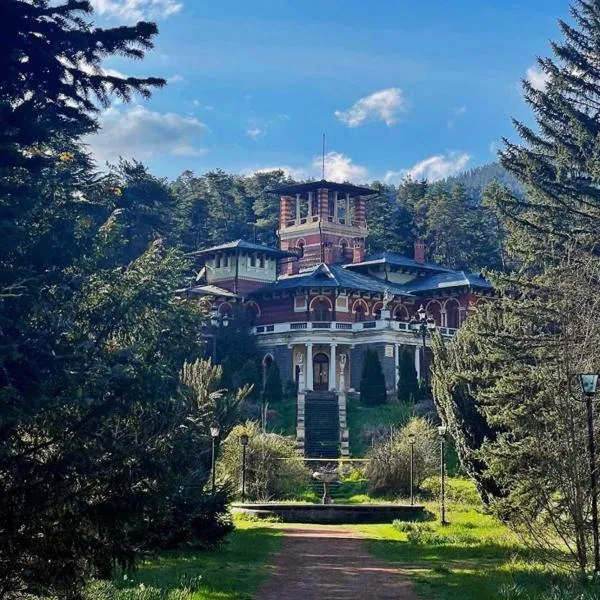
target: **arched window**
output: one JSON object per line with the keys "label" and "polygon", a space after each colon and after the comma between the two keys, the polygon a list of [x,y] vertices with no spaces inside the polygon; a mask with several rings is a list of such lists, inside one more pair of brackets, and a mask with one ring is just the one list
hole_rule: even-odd
{"label": "arched window", "polygon": [[368,307],[365,301],[359,299],[354,303],[352,311],[354,314],[354,318],[355,322],[360,322],[365,321],[368,311]]}
{"label": "arched window", "polygon": [[218,310],[219,314],[223,316],[227,315],[230,319],[232,317],[233,311],[231,305],[227,302],[222,302],[219,306]]}
{"label": "arched window", "polygon": [[256,324],[261,314],[260,309],[257,303],[253,301],[249,301],[251,302],[246,303],[246,314],[250,325],[253,326]]}
{"label": "arched window", "polygon": [[407,322],[410,320],[408,311],[406,306],[400,304],[395,307],[393,315],[394,316],[394,320],[403,322]]}
{"label": "arched window", "polygon": [[446,318],[446,326],[450,328],[455,328],[455,329],[459,327],[459,302],[455,299],[450,299],[445,302]]}
{"label": "arched window", "polygon": [[312,320],[321,322],[325,321],[331,321],[332,315],[331,302],[326,297],[320,297],[313,300],[311,304],[312,316]]}
{"label": "arched window", "polygon": [[380,320],[381,318],[381,312],[383,308],[383,304],[382,302],[378,302],[373,306],[372,311],[373,315],[376,320]]}
{"label": "arched window", "polygon": [[436,325],[441,326],[441,306],[439,302],[435,301],[430,301],[426,306],[426,310],[428,317],[431,317],[435,321]]}

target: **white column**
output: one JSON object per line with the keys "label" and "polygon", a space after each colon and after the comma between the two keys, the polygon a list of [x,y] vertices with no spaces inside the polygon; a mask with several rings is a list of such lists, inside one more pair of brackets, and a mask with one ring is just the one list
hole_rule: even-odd
{"label": "white column", "polygon": [[308,192],[308,218],[309,220],[312,216],[312,200],[313,192]]}
{"label": "white column", "polygon": [[350,194],[346,192],[345,205],[345,223],[348,224],[350,223]]}
{"label": "white column", "polygon": [[337,360],[336,355],[336,351],[337,343],[331,343],[330,346],[329,374],[329,390],[336,390],[336,364]]}
{"label": "white column", "polygon": [[296,225],[299,225],[300,223],[301,214],[300,209],[301,205],[300,198],[300,194],[296,194],[296,207],[295,205],[296,211]]}
{"label": "white column", "polygon": [[306,390],[314,390],[313,362],[313,346],[312,342],[306,343]]}
{"label": "white column", "polygon": [[421,350],[419,346],[415,344],[415,359],[414,357],[415,365],[415,369],[417,374],[417,378],[420,379],[421,377],[421,368],[420,364],[421,360]]}
{"label": "white column", "polygon": [[334,193],[334,198],[333,202],[334,212],[333,216],[334,222],[338,222],[339,218],[338,201],[338,193],[336,190]]}
{"label": "white column", "polygon": [[398,390],[399,378],[399,364],[400,346],[399,344],[395,344],[395,389]]}

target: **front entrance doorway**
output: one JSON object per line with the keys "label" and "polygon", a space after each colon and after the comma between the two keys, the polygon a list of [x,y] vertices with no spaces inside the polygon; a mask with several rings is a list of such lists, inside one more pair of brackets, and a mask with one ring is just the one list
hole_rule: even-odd
{"label": "front entrance doorway", "polygon": [[323,353],[319,353],[314,356],[313,362],[314,382],[314,391],[328,391],[329,387],[329,357]]}

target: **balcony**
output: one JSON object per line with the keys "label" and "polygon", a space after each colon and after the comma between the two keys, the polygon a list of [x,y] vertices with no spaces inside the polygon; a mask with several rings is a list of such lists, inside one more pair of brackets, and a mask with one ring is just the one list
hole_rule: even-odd
{"label": "balcony", "polygon": [[[293,331],[319,330],[317,331],[331,330],[351,332],[359,332],[365,330],[376,331],[389,330],[409,333],[413,333],[409,323],[387,320],[377,320],[373,321],[353,322],[324,321],[304,322],[289,322],[255,326],[252,330],[253,334],[261,335],[275,333],[283,333]],[[438,331],[445,337],[452,337],[458,329],[445,327],[438,327]]]}

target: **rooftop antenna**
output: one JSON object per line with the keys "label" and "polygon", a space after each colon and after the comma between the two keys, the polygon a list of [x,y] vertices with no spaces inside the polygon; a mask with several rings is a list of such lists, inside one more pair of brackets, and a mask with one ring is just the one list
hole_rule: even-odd
{"label": "rooftop antenna", "polygon": [[323,133],[322,144],[322,180],[325,180],[325,146],[326,138],[325,133]]}

